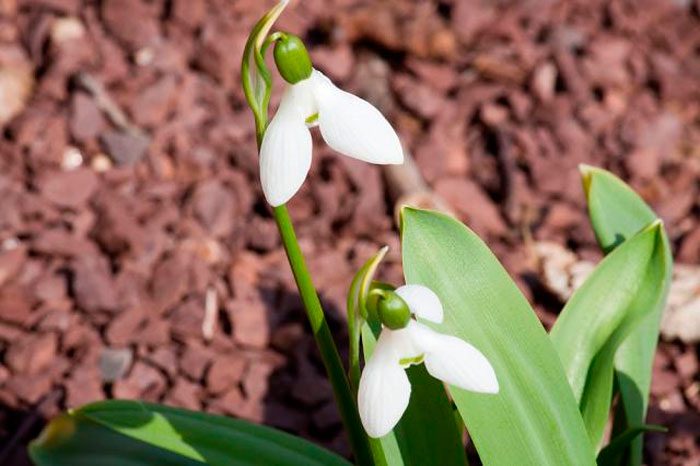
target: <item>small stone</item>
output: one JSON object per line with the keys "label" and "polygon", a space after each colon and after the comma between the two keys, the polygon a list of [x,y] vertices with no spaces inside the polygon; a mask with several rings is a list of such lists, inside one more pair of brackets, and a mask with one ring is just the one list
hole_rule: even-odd
{"label": "small stone", "polygon": [[200,26],[206,16],[207,5],[205,0],[174,0],[172,6],[172,14],[174,19],[184,26],[191,29],[195,29]]}
{"label": "small stone", "polygon": [[654,375],[652,379],[651,392],[654,396],[660,397],[671,393],[678,385],[678,378],[674,372],[664,370],[662,371],[654,372]]}
{"label": "small stone", "polygon": [[93,138],[97,137],[106,125],[106,123],[101,111],[96,104],[93,99],[86,94],[81,92],[77,92],[72,95],[70,110],[69,127],[72,137],[79,142],[84,142]]}
{"label": "small stone", "polygon": [[66,398],[65,402],[67,408],[76,408],[88,403],[104,399],[105,395],[102,389],[102,384],[99,377],[91,370],[85,369],[78,367],[65,382],[66,392]]}
{"label": "small stone", "polygon": [[546,61],[538,66],[535,70],[533,74],[531,86],[534,93],[542,102],[550,102],[554,96],[555,87],[557,76],[557,72],[556,65],[551,61]]}
{"label": "small stone", "polygon": [[165,398],[166,403],[170,405],[196,411],[201,410],[200,393],[200,386],[185,379],[180,378],[176,380],[175,384]]}
{"label": "small stone", "polygon": [[240,382],[247,364],[246,360],[241,355],[236,354],[216,356],[207,374],[206,381],[208,391],[215,395],[221,394],[236,384]]}
{"label": "small stone", "polygon": [[93,170],[98,173],[102,173],[107,171],[111,169],[113,165],[112,161],[110,160],[108,156],[102,153],[99,153],[93,157],[90,162],[90,165]]}
{"label": "small stone", "polygon": [[509,112],[507,108],[501,105],[493,103],[487,103],[482,106],[480,114],[481,118],[486,125],[493,127],[497,127],[503,124],[508,120]]}
{"label": "small stone", "polygon": [[124,379],[116,381],[113,386],[113,393],[116,398],[137,399],[141,399],[153,402],[157,401],[166,389],[166,385],[165,377],[156,369],[144,363],[137,362],[134,366],[129,375]]}
{"label": "small stone", "polygon": [[138,335],[138,332],[142,325],[145,319],[145,314],[142,308],[138,307],[131,307],[121,312],[109,322],[105,335],[107,340],[110,344],[120,346],[132,343]]}
{"label": "small stone", "polygon": [[85,168],[77,168],[73,170],[49,172],[43,175],[42,180],[39,184],[39,189],[44,197],[58,206],[72,208],[81,208],[94,195],[99,183],[99,179],[93,170]]}
{"label": "small stone", "polygon": [[153,43],[159,35],[159,31],[157,19],[152,13],[147,3],[139,0],[107,0],[101,3],[101,17],[109,31],[121,41],[133,49],[137,49]]}
{"label": "small stone", "polygon": [[61,169],[65,171],[74,170],[78,168],[82,165],[84,160],[82,154],[78,148],[74,146],[68,146],[64,151],[62,156],[61,165]]}
{"label": "small stone", "polygon": [[700,370],[697,356],[693,350],[688,350],[683,353],[674,359],[674,364],[678,372],[684,379],[691,380],[698,374]]}
{"label": "small stone", "polygon": [[17,341],[12,344],[5,355],[5,362],[12,371],[16,372],[31,375],[39,373],[50,366],[56,355],[58,344],[58,339],[54,333],[47,333],[38,335],[28,335]]}
{"label": "small stone", "polygon": [[[479,234],[503,235],[507,230],[505,223],[498,209],[493,202],[479,186],[470,180],[455,178],[441,178],[435,186],[436,193],[443,197],[459,214],[466,218],[467,224]],[[471,202],[463,202],[468,198]]]}
{"label": "small stone", "polygon": [[191,338],[200,339],[204,337],[202,329],[205,315],[204,300],[203,296],[192,296],[177,306],[169,315],[169,321],[171,324],[171,330],[174,337],[181,340],[186,340]]}
{"label": "small stone", "polygon": [[22,49],[18,48],[5,48],[0,55],[0,127],[2,127],[16,116],[23,111],[31,95],[34,84],[34,72],[31,64]]}
{"label": "small stone", "polygon": [[144,134],[122,131],[111,130],[101,134],[100,139],[105,151],[110,155],[117,165],[124,166],[132,165],[142,159],[146,152],[150,144],[150,138]]}
{"label": "small stone", "polygon": [[202,379],[207,368],[212,360],[212,354],[204,347],[196,345],[192,345],[186,347],[186,348],[180,359],[180,370],[194,381],[198,381]]}
{"label": "small stone", "polygon": [[236,203],[232,192],[217,180],[209,180],[198,185],[192,197],[192,206],[195,215],[202,225],[208,232],[214,236],[224,236],[230,233],[234,225],[234,220],[236,217]]}
{"label": "small stone", "polygon": [[262,422],[264,418],[264,407],[261,400],[252,400],[244,398],[239,388],[234,387],[223,396],[213,400],[209,407],[212,411],[237,417],[254,422]]}
{"label": "small stone", "polygon": [[131,366],[133,358],[132,350],[127,348],[121,349],[105,348],[100,355],[99,366],[102,380],[106,382],[113,382],[122,378],[127,372]]}
{"label": "small stone", "polygon": [[0,288],[10,279],[18,274],[25,262],[27,257],[27,248],[19,245],[8,249],[0,250]]}
{"label": "small stone", "polygon": [[118,307],[118,297],[112,276],[106,262],[101,256],[89,255],[80,257],[72,263],[73,275],[73,289],[77,305],[86,311],[91,312],[104,310],[109,311],[115,311]]}
{"label": "small stone", "polygon": [[274,370],[274,365],[263,361],[259,361],[250,365],[243,381],[243,388],[247,399],[259,401],[264,399],[268,392],[269,384],[269,377]]}
{"label": "small stone", "polygon": [[152,291],[152,295],[155,306],[158,310],[166,310],[171,308],[180,302],[187,292],[189,287],[188,260],[182,255],[176,254],[161,261],[156,267],[153,274]]}
{"label": "small stone", "polygon": [[228,313],[232,322],[234,340],[242,345],[257,348],[265,348],[269,342],[269,333],[267,313],[266,309],[262,302],[258,300],[234,300],[227,305]]}
{"label": "small stone", "polygon": [[146,356],[145,359],[165,372],[169,377],[173,378],[177,375],[178,359],[174,349],[168,346],[158,348]]}
{"label": "small stone", "polygon": [[78,40],[83,38],[85,34],[85,28],[82,22],[78,18],[72,17],[61,17],[55,19],[51,27],[50,36],[53,43],[60,45],[66,42]]}
{"label": "small stone", "polygon": [[175,78],[171,76],[166,76],[147,88],[135,99],[134,98],[131,113],[137,125],[154,127],[164,122],[176,102],[176,94],[177,88]]}
{"label": "small stone", "polygon": [[344,45],[333,48],[320,46],[312,48],[311,54],[313,63],[326,73],[329,77],[335,81],[343,81],[349,78],[352,72],[355,63],[353,51],[349,45]]}
{"label": "small stone", "polygon": [[43,397],[50,392],[53,381],[52,375],[44,371],[36,374],[19,374],[12,377],[7,382],[6,387],[20,399],[30,405],[35,405]]}

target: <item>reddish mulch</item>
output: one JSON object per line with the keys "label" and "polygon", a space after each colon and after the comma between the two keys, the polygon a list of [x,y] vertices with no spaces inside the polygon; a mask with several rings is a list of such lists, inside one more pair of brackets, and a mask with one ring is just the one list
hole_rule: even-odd
{"label": "reddish mulch", "polygon": [[[66,408],[109,397],[133,397],[246,418],[301,434],[346,455],[348,449],[271,216],[257,184],[257,162],[252,123],[238,83],[239,61],[246,33],[270,1],[248,0],[7,0],[0,2],[0,86],[15,86],[3,108],[4,133],[0,142],[0,451],[0,464],[25,464],[24,447],[46,418]],[[560,242],[587,257],[600,257],[585,212],[577,165],[583,162],[608,167],[628,180],[664,217],[679,262],[700,264],[700,2],[689,0],[466,1],[303,1],[289,9],[280,24],[308,40],[316,66],[345,87],[366,96],[390,115],[430,186],[492,246],[549,326],[561,304],[543,292],[524,247],[524,236]],[[393,196],[379,168],[339,157],[317,143],[310,180],[289,206],[338,341],[344,342],[344,295],[353,272],[383,243],[393,246],[384,277],[401,282],[397,237],[392,218]],[[649,420],[669,426],[669,433],[648,436],[645,461],[655,465],[688,465],[700,462],[698,347],[672,342],[661,345],[656,361]],[[202,331],[206,308],[214,310],[214,326]]]}

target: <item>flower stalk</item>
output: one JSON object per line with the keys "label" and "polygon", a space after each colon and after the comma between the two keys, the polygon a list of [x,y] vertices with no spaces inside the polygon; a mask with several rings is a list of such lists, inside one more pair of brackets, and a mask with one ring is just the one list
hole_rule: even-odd
{"label": "flower stalk", "polygon": [[[362,465],[374,465],[368,439],[360,421],[354,393],[351,389],[339,353],[335,344],[317,293],[298,242],[292,222],[285,204],[273,206],[273,213],[291,269],[325,368],[332,386],[335,398],[355,456],[355,461]],[[268,109],[271,92],[271,75],[265,64],[264,55],[270,45],[285,38],[285,34],[275,33],[268,35],[274,22],[280,15],[287,3],[282,1],[262,17],[253,29],[246,44],[241,70],[241,77],[244,93],[255,119],[257,147],[260,151],[269,122]]]}

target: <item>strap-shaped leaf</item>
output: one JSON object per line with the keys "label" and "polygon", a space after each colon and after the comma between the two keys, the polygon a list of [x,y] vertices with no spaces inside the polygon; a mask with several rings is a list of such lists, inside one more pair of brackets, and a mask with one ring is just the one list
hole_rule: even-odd
{"label": "strap-shaped leaf", "polygon": [[[622,425],[623,430],[642,425],[645,419],[651,378],[653,358],[658,340],[659,324],[665,303],[672,272],[672,258],[669,243],[665,240],[665,267],[664,271],[666,287],[658,298],[649,301],[650,313],[632,332],[619,347],[615,357],[616,378],[621,397],[620,414],[626,418],[621,424],[616,415],[616,424]],[[609,251],[657,218],[651,208],[631,189],[621,180],[605,170],[588,166],[582,166],[583,183],[588,205],[589,216],[599,244],[604,251]],[[642,461],[642,436],[640,435],[631,442],[626,465],[640,465]]]}
{"label": "strap-shaped leaf", "polygon": [[404,207],[402,221],[403,262],[407,283],[423,284],[437,293],[445,307],[445,322],[434,326],[438,331],[462,338],[483,352],[494,367],[501,390],[497,395],[476,394],[450,387],[450,391],[484,464],[493,465],[590,465],[595,463],[595,455],[586,434],[585,428],[556,352],[544,329],[520,291],[490,250],[475,234],[455,219],[439,213]]}
{"label": "strap-shaped leaf", "polygon": [[656,221],[633,237],[624,242],[605,258],[569,300],[552,329],[550,335],[562,361],[574,394],[579,401],[586,426],[593,444],[597,445],[601,439],[611,404],[613,385],[613,363],[618,347],[630,333],[650,312],[648,303],[658,298],[664,287],[664,247],[665,235],[660,223]]}
{"label": "strap-shaped leaf", "polygon": [[91,404],[57,417],[44,430],[39,438],[32,442],[29,449],[31,458],[39,466],[99,466],[208,465],[254,465],[269,464],[293,466],[324,465],[349,466],[348,462],[336,455],[309,442],[274,429],[224,417],[136,401],[122,400],[111,400]]}

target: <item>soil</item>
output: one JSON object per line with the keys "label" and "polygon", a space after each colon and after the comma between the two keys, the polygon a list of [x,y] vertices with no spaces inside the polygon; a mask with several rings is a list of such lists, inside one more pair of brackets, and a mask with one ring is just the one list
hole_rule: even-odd
{"label": "soil", "polygon": [[[307,437],[342,454],[350,453],[270,212],[259,189],[253,124],[238,82],[241,51],[250,28],[272,0],[0,0],[0,325],[0,464],[27,464],[25,447],[47,418],[66,408],[109,397],[133,397],[262,422]],[[577,167],[581,162],[606,167],[626,179],[664,218],[678,263],[700,264],[700,0],[553,0],[329,1],[293,2],[279,24],[307,40],[315,65],[343,87],[369,99],[389,115],[431,190],[488,242],[532,302],[546,327],[552,324],[563,303],[545,290],[525,244],[531,239],[557,242],[587,259],[601,258],[586,216]],[[339,345],[345,349],[344,300],[350,277],[384,243],[392,248],[381,274],[391,282],[402,283],[398,239],[393,217],[396,190],[380,168],[335,155],[317,139],[311,176],[289,207]],[[649,421],[669,426],[669,433],[647,435],[644,460],[651,465],[694,465],[700,462],[700,392],[698,345],[662,341],[655,361]],[[283,85],[276,79],[273,107]]]}

